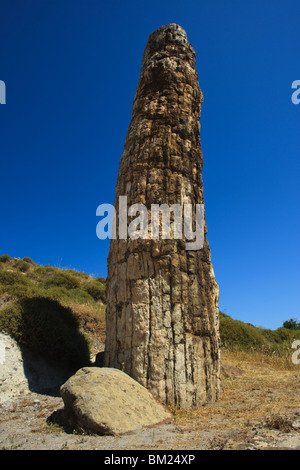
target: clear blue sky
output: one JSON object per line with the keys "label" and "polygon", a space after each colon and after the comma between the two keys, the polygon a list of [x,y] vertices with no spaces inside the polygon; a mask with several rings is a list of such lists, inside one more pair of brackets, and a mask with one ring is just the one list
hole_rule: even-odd
{"label": "clear blue sky", "polygon": [[174,22],[184,27],[196,53],[200,87],[204,94],[201,118],[201,139],[204,156],[203,178],[208,234],[216,277],[220,287],[220,309],[237,319],[270,328],[277,328],[289,317],[300,319],[299,245],[300,107],[291,103],[292,81],[300,79],[300,0],[171,0],[132,1],[72,0],[1,0],[0,23],[0,79],[6,82],[8,104],[0,106],[1,203],[0,210],[0,252],[16,257],[29,256],[38,263],[74,268],[94,275],[105,276],[109,243],[96,238],[96,207],[103,203],[113,203],[119,162],[131,114],[131,108],[139,75],[143,51],[150,33],[162,25]]}

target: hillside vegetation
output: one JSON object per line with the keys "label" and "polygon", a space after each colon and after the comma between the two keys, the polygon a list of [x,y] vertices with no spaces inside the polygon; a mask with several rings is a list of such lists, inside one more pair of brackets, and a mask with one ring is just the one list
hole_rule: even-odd
{"label": "hillside vegetation", "polygon": [[68,269],[64,269],[48,266],[40,266],[29,258],[19,259],[13,259],[7,255],[1,255],[0,260],[0,331],[9,333],[21,346],[25,346],[41,355],[50,362],[75,369],[88,364],[90,360],[90,356],[96,353],[105,336],[105,279],[92,277],[87,274]]}
{"label": "hillside vegetation", "polygon": [[[39,265],[27,257],[23,259],[15,259],[3,254],[0,258],[0,331],[7,332],[21,344],[40,354],[51,362],[76,369],[89,363],[90,357],[102,349],[105,338],[105,318],[106,282],[104,278],[94,278],[88,274],[69,269]],[[273,330],[259,328],[234,319],[220,311],[220,332],[223,351],[258,352],[268,356],[282,357],[290,360],[292,352],[291,346],[294,339],[300,339],[300,330],[293,330],[283,327]]]}
{"label": "hillside vegetation", "polygon": [[223,350],[240,352],[238,351],[259,352],[268,355],[274,355],[286,358],[290,360],[293,349],[291,349],[292,343],[295,339],[300,340],[300,331],[281,327],[275,330],[266,329],[254,326],[232,318],[224,313],[220,312],[220,333]]}

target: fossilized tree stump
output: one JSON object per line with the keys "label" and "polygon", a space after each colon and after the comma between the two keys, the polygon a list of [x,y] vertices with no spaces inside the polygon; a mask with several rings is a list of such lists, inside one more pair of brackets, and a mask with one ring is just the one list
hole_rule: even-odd
{"label": "fossilized tree stump", "polygon": [[[205,237],[203,249],[195,251],[186,250],[185,239],[117,239],[111,240],[108,263],[105,365],[121,369],[152,392],[162,403],[177,404],[183,407],[205,403],[217,399],[220,389],[220,348],[218,314],[218,289],[211,262],[211,256],[205,227]],[[127,196],[128,206],[138,202],[150,209],[152,204],[203,204],[202,165],[203,161],[200,140],[200,108],[203,98],[195,68],[195,53],[188,41],[185,31],[179,25],[171,24],[160,28],[150,35],[144,53],[140,77],[132,109],[132,115],[120,163],[117,181],[115,207],[118,216],[118,196]]]}

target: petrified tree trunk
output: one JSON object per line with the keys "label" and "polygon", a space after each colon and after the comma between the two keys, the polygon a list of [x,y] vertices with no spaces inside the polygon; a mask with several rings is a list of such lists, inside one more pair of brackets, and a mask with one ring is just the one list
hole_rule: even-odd
{"label": "petrified tree trunk", "polygon": [[[210,248],[205,236],[203,248],[197,251],[186,251],[185,240],[119,239],[117,222],[117,239],[111,240],[108,263],[105,366],[121,369],[151,391],[161,402],[186,407],[216,400],[220,390],[220,348],[218,316],[218,289],[211,262]],[[132,116],[120,164],[117,182],[115,206],[118,220],[118,196],[127,196],[128,206],[137,203],[143,204],[150,210],[152,204],[203,204],[202,165],[203,161],[200,140],[200,106],[203,100],[195,67],[195,52],[187,40],[185,31],[179,25],[171,24],[160,28],[150,35],[145,49],[140,76],[132,109]]]}

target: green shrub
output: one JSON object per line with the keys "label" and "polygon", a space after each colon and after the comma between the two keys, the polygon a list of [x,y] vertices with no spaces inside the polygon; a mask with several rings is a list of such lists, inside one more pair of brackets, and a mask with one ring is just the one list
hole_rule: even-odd
{"label": "green shrub", "polygon": [[23,260],[24,261],[33,265],[37,265],[36,264],[30,257],[24,257]]}
{"label": "green shrub", "polygon": [[29,272],[29,277],[32,279],[42,287],[48,289],[55,287],[63,287],[67,289],[75,289],[80,287],[80,281],[74,276],[70,274],[63,272],[58,268],[54,268],[49,266],[44,266],[46,267],[41,267],[37,268],[30,273]]}
{"label": "green shrub", "polygon": [[8,255],[4,254],[5,255],[1,255],[0,258],[0,263],[4,263],[9,261],[13,259]]}
{"label": "green shrub", "polygon": [[83,334],[79,332],[79,322],[70,308],[62,306],[58,301],[44,297],[33,297],[10,303],[0,310],[0,330],[5,331],[15,338],[19,344],[27,347],[32,351],[42,356],[50,362],[58,366],[68,367],[74,370],[89,364],[89,352],[88,341]]}
{"label": "green shrub", "polygon": [[18,342],[21,340],[22,334],[22,327],[23,323],[22,316],[22,310],[20,304],[15,302],[11,302],[0,310],[0,331],[3,331],[9,334]]}
{"label": "green shrub", "polygon": [[263,344],[263,340],[257,328],[247,325],[241,321],[235,320],[228,316],[220,312],[220,331],[222,346],[231,349],[237,347],[244,349],[250,348],[255,349]]}
{"label": "green shrub", "polygon": [[32,282],[28,279],[26,275],[20,274],[19,272],[2,270],[0,272],[0,294],[4,294],[12,298],[22,298],[32,296],[37,294],[38,288],[32,284]]}
{"label": "green shrub", "polygon": [[55,274],[60,272],[60,270],[56,268],[48,266],[44,266],[42,267],[38,267],[28,273],[28,277],[32,279],[41,284],[42,283],[51,276],[55,275]]}
{"label": "green shrub", "polygon": [[296,330],[300,330],[300,323],[299,323],[294,319],[289,319],[283,323],[283,327],[287,329]]}
{"label": "green shrub", "polygon": [[7,271],[2,270],[0,273],[0,285],[8,286],[17,285],[28,285],[29,283],[28,279],[23,275],[17,272],[13,272]]}
{"label": "green shrub", "polygon": [[49,288],[57,286],[61,287],[65,287],[67,289],[74,289],[79,287],[80,286],[80,282],[74,277],[65,273],[59,272],[58,273],[54,273],[45,280],[44,284],[45,288]]}
{"label": "green shrub", "polygon": [[220,311],[220,328],[221,344],[223,348],[231,350],[240,350],[249,351],[254,350],[272,354],[284,355],[290,350],[293,339],[300,339],[300,331],[294,331],[281,327],[276,330],[272,330],[254,327],[240,321],[233,319]]}
{"label": "green shrub", "polygon": [[92,303],[94,304],[95,302],[92,296],[82,288],[74,288],[76,289],[69,290],[69,298],[72,300],[81,304],[88,304]]}
{"label": "green shrub", "polygon": [[47,266],[41,266],[35,269],[34,272],[35,273],[38,275],[45,275],[49,273],[53,273],[61,271],[59,269],[51,266],[45,265]]}
{"label": "green shrub", "polygon": [[105,302],[106,298],[106,290],[105,285],[104,285],[97,281],[92,281],[88,283],[87,283],[82,286],[85,291],[96,301],[100,301]]}
{"label": "green shrub", "polygon": [[30,263],[26,262],[25,260],[19,259],[14,261],[14,267],[20,271],[24,273],[28,272],[31,266]]}
{"label": "green shrub", "polygon": [[75,277],[82,279],[80,280],[85,280],[89,278],[89,275],[87,273],[71,270],[73,269],[64,269],[63,272],[71,274],[73,276],[77,276]]}
{"label": "green shrub", "polygon": [[94,300],[87,292],[80,288],[71,289],[67,289],[64,287],[60,287],[56,286],[48,289],[40,289],[41,295],[50,298],[64,301],[71,300],[80,304],[87,304],[94,303]]}
{"label": "green shrub", "polygon": [[16,283],[18,284],[8,285],[0,285],[0,295],[3,294],[12,298],[13,299],[20,299],[34,296],[39,295],[40,291],[42,290],[33,285],[27,284],[20,284]]}

